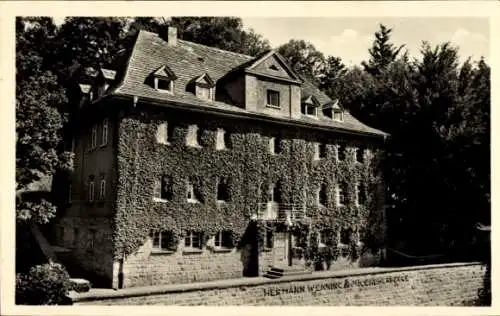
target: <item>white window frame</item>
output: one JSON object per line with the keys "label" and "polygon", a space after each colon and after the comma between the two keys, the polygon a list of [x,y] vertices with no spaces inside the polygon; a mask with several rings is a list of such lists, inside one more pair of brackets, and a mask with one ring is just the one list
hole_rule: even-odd
{"label": "white window frame", "polygon": [[[332,118],[334,121],[343,122],[344,120],[344,116],[343,111],[336,109],[335,108],[332,112]],[[336,114],[340,114],[340,117],[338,118],[336,118]]]}
{"label": "white window frame", "polygon": [[275,147],[276,137],[270,137],[269,139],[268,146],[269,144],[269,149],[270,153],[274,155],[275,153],[276,155]]}
{"label": "white window frame", "polygon": [[[201,85],[202,84],[197,84],[196,87],[196,94],[199,99],[209,101],[213,101],[214,99],[214,88]],[[201,92],[202,89],[206,89],[208,91],[208,95],[207,97],[203,97],[203,95]]]}
{"label": "white window frame", "polygon": [[[174,80],[155,77],[154,80],[154,86],[157,91],[165,93],[173,94],[173,85],[174,85],[173,81]],[[160,80],[167,81],[169,81],[169,89],[160,89],[159,86],[159,82]]]}
{"label": "white window frame", "polygon": [[340,201],[340,196],[343,195],[344,197],[344,203],[345,201],[345,193],[343,192],[342,185],[338,184],[336,186],[336,205],[338,206],[342,206],[346,205],[342,203]]}
{"label": "white window frame", "polygon": [[106,194],[106,181],[105,179],[101,179],[100,184],[99,195],[99,199],[104,199],[104,198]]}
{"label": "white window frame", "polygon": [[190,125],[189,125],[188,129],[188,133],[186,135],[186,145],[190,147],[200,148],[202,147],[198,140],[199,136],[200,131],[201,132],[198,126],[194,124]]}
{"label": "white window frame", "polygon": [[313,160],[320,160],[320,143],[316,142],[312,145],[314,145],[314,153]]}
{"label": "white window frame", "polygon": [[94,200],[94,181],[92,180],[90,181],[89,182],[89,194],[88,198],[89,202],[93,202]]}
{"label": "white window frame", "polygon": [[[167,231],[157,232],[159,231],[153,231],[151,234],[151,242],[152,250],[156,252],[175,252],[175,249],[171,248],[163,247],[162,244],[163,236],[161,235],[168,233]],[[156,234],[158,237],[158,245],[155,246],[155,240]]]}
{"label": "white window frame", "polygon": [[108,139],[108,130],[109,120],[106,118],[104,118],[102,124],[102,132],[101,145],[99,146],[103,146],[107,145]]}
{"label": "white window frame", "polygon": [[[235,247],[229,247],[223,246],[223,236],[224,231],[219,231],[215,234],[214,239],[214,248],[217,249],[231,249]],[[217,246],[217,241],[220,244],[218,245]]]}
{"label": "white window frame", "polygon": [[156,135],[156,139],[157,143],[168,145],[171,143],[169,143],[168,126],[168,122],[163,122],[158,125]]}
{"label": "white window frame", "polygon": [[[202,239],[203,237],[201,232],[189,231],[185,237],[184,240],[184,249],[199,250],[201,250],[203,246],[203,241]],[[193,246],[193,237],[196,233],[198,235],[199,247],[197,247]],[[186,245],[186,238],[189,238],[189,245]]]}
{"label": "white window frame", "polygon": [[189,179],[186,185],[186,194],[187,202],[190,203],[200,203],[200,202],[197,198],[195,192],[194,183],[192,183]]}
{"label": "white window frame", "polygon": [[226,132],[225,130],[221,128],[217,128],[216,145],[216,150],[223,150],[227,149],[227,147],[225,141],[225,136]]}

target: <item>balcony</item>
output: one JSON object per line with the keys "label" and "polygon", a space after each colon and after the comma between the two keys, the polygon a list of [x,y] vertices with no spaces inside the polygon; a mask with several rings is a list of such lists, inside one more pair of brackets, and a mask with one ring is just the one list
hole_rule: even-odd
{"label": "balcony", "polygon": [[257,213],[256,215],[258,220],[277,221],[286,221],[288,217],[292,222],[294,221],[307,219],[305,206],[302,204],[289,204],[273,202],[269,202],[265,203],[260,203],[258,206]]}

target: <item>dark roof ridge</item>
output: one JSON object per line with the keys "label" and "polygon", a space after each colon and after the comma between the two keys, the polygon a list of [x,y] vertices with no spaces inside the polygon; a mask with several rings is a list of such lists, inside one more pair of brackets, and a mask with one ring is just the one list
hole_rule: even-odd
{"label": "dark roof ridge", "polygon": [[[184,43],[193,44],[195,45],[204,47],[208,49],[220,51],[222,52],[231,54],[246,58],[251,59],[255,58],[255,56],[251,56],[246,54],[238,53],[230,51],[215,47],[201,44],[190,41],[179,39],[178,38],[178,43]],[[154,33],[152,34],[156,34],[156,35],[158,34]]]}

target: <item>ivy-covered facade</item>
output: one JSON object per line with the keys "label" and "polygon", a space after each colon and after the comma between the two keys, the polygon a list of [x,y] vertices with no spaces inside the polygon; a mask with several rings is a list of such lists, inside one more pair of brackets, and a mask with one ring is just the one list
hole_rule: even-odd
{"label": "ivy-covered facade", "polygon": [[[76,260],[91,261],[81,264],[109,280],[109,285],[115,287],[188,282],[261,275],[270,267],[309,269],[313,270],[339,268],[347,264],[361,266],[363,256],[379,257],[384,246],[385,233],[384,214],[384,185],[379,169],[386,134],[363,125],[340,106],[291,70],[283,59],[273,51],[254,58],[177,40],[174,30],[169,30],[169,39],[162,39],[152,33],[140,32],[132,50],[126,53],[114,70],[103,69],[90,85],[80,89],[80,118],[85,118],[73,130],[77,143],[77,175],[72,175],[71,188],[78,188],[71,196],[78,196],[58,224],[70,231],[78,230],[80,237],[73,236],[73,253]],[[75,239],[90,240],[84,233],[90,226],[102,238],[92,239],[92,250]],[[101,211],[88,201],[90,197],[101,196],[104,184],[105,196]],[[104,163],[106,167],[100,182],[92,170]],[[110,137],[103,146],[89,152],[96,140]],[[99,245],[105,253],[98,254]]]}

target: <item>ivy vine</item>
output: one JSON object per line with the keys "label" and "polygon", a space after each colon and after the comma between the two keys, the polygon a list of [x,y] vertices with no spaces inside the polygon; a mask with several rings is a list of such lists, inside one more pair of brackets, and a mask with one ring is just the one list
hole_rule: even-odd
{"label": "ivy vine", "polygon": [[[376,250],[382,243],[381,212],[383,205],[383,196],[378,188],[381,182],[378,175],[379,141],[366,138],[347,137],[333,132],[329,133],[306,129],[218,118],[214,116],[189,114],[173,111],[129,112],[121,120],[118,127],[117,184],[117,199],[114,234],[115,256],[120,259],[134,253],[143,245],[151,230],[171,232],[179,241],[190,231],[202,232],[205,239],[221,231],[231,231],[233,243],[238,244],[260,204],[269,198],[269,185],[280,182],[282,203],[306,204],[306,213],[310,221],[296,223],[293,228],[305,250],[300,254],[312,263],[318,255],[329,261],[335,260],[336,235],[342,228],[362,232],[362,242]],[[334,145],[341,142],[354,148],[362,144],[371,148],[372,158],[362,163],[355,162],[352,151],[347,151],[344,161],[336,162]],[[154,202],[153,197],[155,181],[166,175],[172,178],[172,199],[166,202]],[[184,144],[189,124],[197,124],[201,133],[200,142],[201,148],[188,147]],[[217,179],[222,178],[228,179],[229,200],[224,203],[217,203],[216,198]],[[230,137],[231,149],[215,150],[216,128],[223,128]],[[169,137],[169,144],[158,144],[155,137],[157,126],[166,121],[173,132]],[[193,184],[202,197],[201,203],[188,203],[186,199],[186,179],[194,179]],[[347,183],[346,205],[338,207],[335,202],[335,185],[341,182]],[[325,250],[317,251],[314,241],[316,233],[328,229],[331,237]],[[282,136],[282,153],[272,155],[269,151],[268,138],[277,135]],[[355,182],[360,183],[366,197],[364,205],[354,206]],[[326,159],[314,160],[314,142],[326,143]],[[323,183],[327,185],[326,205],[317,207],[317,191]],[[259,243],[262,243],[264,230],[259,228]],[[358,256],[358,251],[349,250],[350,256]]]}

